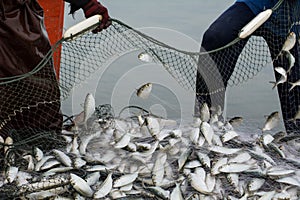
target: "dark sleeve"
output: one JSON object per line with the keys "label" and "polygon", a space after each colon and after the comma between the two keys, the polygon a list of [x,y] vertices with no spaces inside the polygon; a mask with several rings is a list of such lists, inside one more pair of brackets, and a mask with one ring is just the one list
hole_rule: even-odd
{"label": "dark sleeve", "polygon": [[77,10],[81,8],[89,2],[91,0],[63,0],[66,2],[70,3],[70,9],[71,7],[70,12],[70,14],[72,14],[76,12]]}

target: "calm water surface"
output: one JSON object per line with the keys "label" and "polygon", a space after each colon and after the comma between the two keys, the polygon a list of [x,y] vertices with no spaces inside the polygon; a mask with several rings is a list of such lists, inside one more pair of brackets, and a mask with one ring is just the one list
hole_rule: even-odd
{"label": "calm water surface", "polygon": [[[102,68],[89,79],[80,86],[75,88],[71,96],[63,104],[63,112],[70,115],[79,113],[82,109],[82,104],[87,92],[94,93],[96,100],[96,105],[104,104],[108,103],[112,105],[117,115],[123,107],[129,105],[139,105],[160,115],[180,121],[191,122],[193,111],[194,97],[193,93],[182,89],[172,77],[159,65],[141,63],[137,58],[138,52],[125,52],[124,55],[118,57],[109,65]],[[202,36],[204,32],[210,24],[215,19],[227,8],[235,1],[205,0],[190,0],[186,1],[178,0],[174,0],[170,1],[162,0],[140,1],[136,0],[110,0],[101,2],[109,9],[111,17],[118,19],[135,28],[154,37],[159,40],[180,49],[191,51],[198,51]],[[258,127],[262,127],[265,119],[264,116],[269,114],[274,111],[280,111],[278,98],[276,90],[272,90],[269,81],[274,80],[274,74],[271,66],[266,66],[259,74],[252,79],[238,86],[228,88],[226,110],[226,117],[243,116],[246,121],[245,130],[252,131],[257,131]],[[153,82],[153,91],[149,99],[143,101],[135,96],[135,92],[138,87],[147,82]],[[65,28],[67,28],[84,18],[80,10],[75,16],[75,20],[70,16],[65,16]],[[66,12],[70,9],[66,5]]]}

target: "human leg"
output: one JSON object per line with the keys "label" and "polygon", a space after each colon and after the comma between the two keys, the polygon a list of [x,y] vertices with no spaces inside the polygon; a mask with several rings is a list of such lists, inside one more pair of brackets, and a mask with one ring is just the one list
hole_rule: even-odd
{"label": "human leg", "polygon": [[225,90],[229,79],[234,69],[237,60],[243,48],[247,41],[247,39],[243,40],[232,46],[222,50],[208,54],[203,52],[214,50],[224,46],[237,38],[240,30],[251,20],[255,17],[255,16],[247,5],[243,3],[236,3],[227,10],[214,22],[211,25],[205,33],[203,37],[200,52],[204,53],[199,56],[197,75],[196,89],[195,116],[199,115],[199,108],[205,101],[210,106],[215,106],[219,105],[223,108],[224,102]]}

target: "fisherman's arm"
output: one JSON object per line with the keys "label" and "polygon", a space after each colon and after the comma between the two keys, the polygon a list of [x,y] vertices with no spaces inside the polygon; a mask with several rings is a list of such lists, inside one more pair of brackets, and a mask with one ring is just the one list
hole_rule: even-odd
{"label": "fisherman's arm", "polygon": [[78,10],[81,9],[83,9],[84,13],[86,18],[90,17],[94,15],[99,14],[102,16],[102,20],[100,26],[92,32],[98,32],[102,30],[102,29],[106,29],[111,23],[107,8],[105,7],[96,0],[63,0],[66,2],[70,3],[71,7],[70,13],[73,14]]}

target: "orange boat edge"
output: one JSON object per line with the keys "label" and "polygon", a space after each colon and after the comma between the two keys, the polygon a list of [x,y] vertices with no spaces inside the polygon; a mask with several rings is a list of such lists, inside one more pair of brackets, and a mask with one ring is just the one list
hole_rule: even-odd
{"label": "orange boat edge", "polygon": [[[41,5],[44,10],[44,18],[45,24],[51,44],[52,45],[56,43],[57,41],[61,39],[63,30],[64,16],[64,1],[62,0],[39,0],[40,5]],[[54,60],[54,64],[57,78],[59,77],[60,63],[60,57],[61,49],[59,49],[59,50],[55,52],[53,56]]]}

